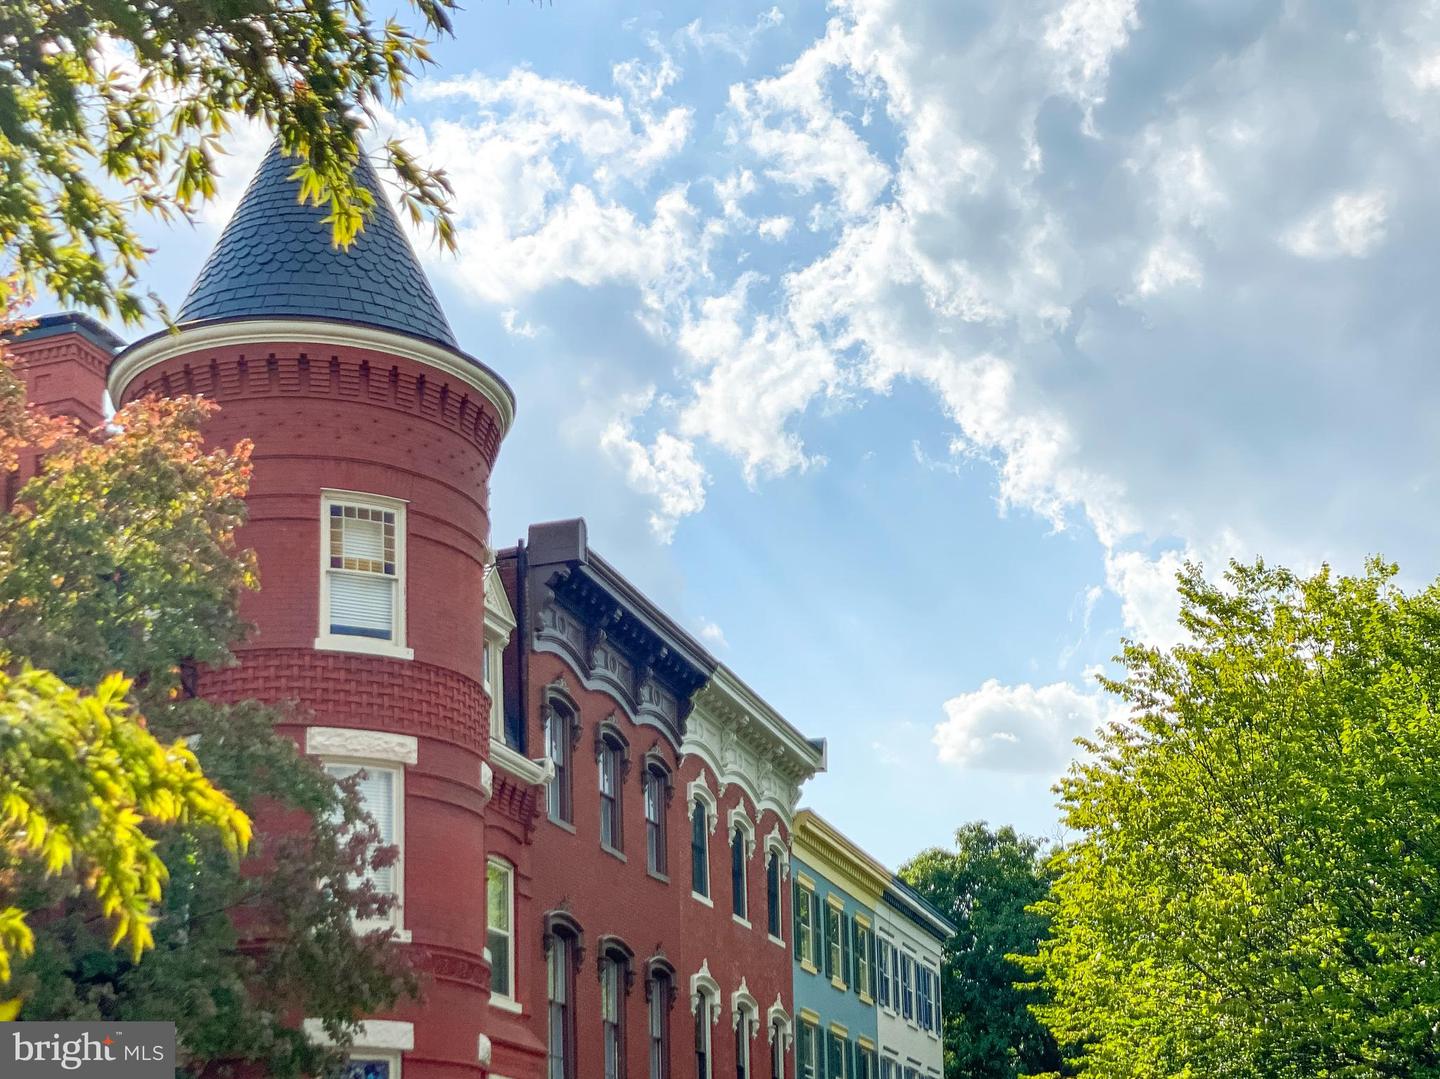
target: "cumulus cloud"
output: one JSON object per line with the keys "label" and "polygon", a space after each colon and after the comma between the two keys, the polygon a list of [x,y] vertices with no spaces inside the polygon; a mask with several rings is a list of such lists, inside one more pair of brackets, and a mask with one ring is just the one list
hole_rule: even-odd
{"label": "cumulus cloud", "polygon": [[958,695],[943,703],[947,718],[935,728],[932,738],[941,762],[961,767],[1006,772],[1050,774],[1061,771],[1074,752],[1074,739],[1092,734],[1102,725],[1123,719],[1127,713],[1124,704],[1098,690],[1084,691],[1064,681],[1038,687],[1027,683],[1006,686],[991,678],[974,691]]}
{"label": "cumulus cloud", "polygon": [[1268,556],[1306,566],[1326,557],[1351,566],[1376,547],[1434,573],[1440,515],[1423,512],[1439,482],[1440,428],[1431,422],[1440,393],[1431,353],[1440,317],[1425,290],[1439,226],[1440,21],[1419,1],[1312,11],[1297,21],[1284,5],[1145,5],[1129,0],[980,0],[959,13],[949,0],[837,0],[826,26],[775,71],[733,70],[729,93],[692,95],[677,57],[739,57],[708,18],[610,70],[608,86],[584,86],[523,71],[434,82],[417,95],[432,113],[417,131],[457,184],[464,255],[452,272],[478,297],[506,308],[557,285],[631,288],[634,312],[670,366],[652,375],[664,391],[605,430],[605,449],[632,486],[654,498],[660,535],[705,505],[705,450],[730,457],[750,484],[820,463],[805,436],[816,415],[915,385],[931,396],[953,429],[952,457],[993,466],[997,509],[1095,534],[1128,633],[1173,642],[1173,572],[1182,557]]}

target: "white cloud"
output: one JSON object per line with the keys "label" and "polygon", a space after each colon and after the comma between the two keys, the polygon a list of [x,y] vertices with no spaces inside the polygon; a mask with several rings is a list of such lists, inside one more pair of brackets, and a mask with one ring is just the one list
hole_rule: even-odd
{"label": "white cloud", "polygon": [[722,628],[711,620],[701,617],[699,621],[698,634],[702,640],[713,646],[724,648],[728,648],[728,643]]}
{"label": "white cloud", "polygon": [[1037,687],[1027,683],[1006,686],[991,678],[977,690],[955,696],[943,703],[947,718],[935,728],[932,739],[941,762],[961,767],[1005,772],[1050,773],[1060,771],[1075,754],[1074,739],[1091,735],[1106,723],[1122,720],[1128,713],[1124,703],[1097,690],[1081,690],[1065,681]]}
{"label": "white cloud", "polygon": [[621,404],[620,413],[601,433],[599,446],[617,462],[631,487],[654,498],[656,507],[649,516],[650,531],[662,542],[669,543],[680,520],[701,510],[705,504],[706,470],[696,457],[694,444],[660,429],[648,445],[635,438],[630,416],[647,408],[653,398],[653,390]]}
{"label": "white cloud", "polygon": [[768,240],[777,241],[784,240],[791,230],[794,223],[791,217],[780,215],[765,218],[758,223],[756,230],[760,236]]}
{"label": "white cloud", "polygon": [[536,338],[538,331],[536,327],[521,318],[517,309],[513,308],[507,308],[501,312],[502,324],[507,334],[514,337],[529,339]]}
{"label": "white cloud", "polygon": [[1312,215],[1287,233],[1285,243],[1297,256],[1322,259],[1343,256],[1365,258],[1384,240],[1389,212],[1389,199],[1383,191],[1338,194],[1329,204]]}
{"label": "white cloud", "polygon": [[741,27],[733,25],[706,26],[701,18],[695,19],[682,28],[675,36],[677,44],[689,47],[701,53],[713,50],[730,54],[743,64],[748,62],[752,50],[761,36],[782,24],[784,20],[783,14],[778,7],[772,7],[759,14],[749,27]]}

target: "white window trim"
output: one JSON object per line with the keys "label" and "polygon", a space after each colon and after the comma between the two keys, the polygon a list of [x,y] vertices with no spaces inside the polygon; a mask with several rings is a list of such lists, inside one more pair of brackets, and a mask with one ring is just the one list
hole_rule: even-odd
{"label": "white window trim", "polygon": [[395,776],[394,811],[395,843],[398,852],[395,864],[395,903],[388,918],[358,920],[356,925],[364,931],[394,926],[396,941],[411,942],[412,934],[405,926],[405,875],[406,851],[405,812],[406,766],[416,764],[418,757],[418,743],[415,737],[361,729],[326,727],[309,727],[306,732],[306,752],[324,763],[386,770]]}
{"label": "white window trim", "polygon": [[[505,859],[497,856],[489,856],[487,860],[487,903],[488,901],[488,870],[492,864],[501,868],[507,873],[509,877],[507,923],[509,927],[509,961],[508,980],[510,988],[510,993],[499,993],[492,990],[491,997],[491,1004],[519,1015],[523,1009],[515,996],[517,969],[516,924],[515,913],[515,866]],[[489,931],[487,906],[487,938]],[[493,960],[492,956],[487,955],[487,959]]]}
{"label": "white window trim", "polygon": [[[326,488],[321,490],[319,559],[320,575],[318,626],[314,649],[366,654],[409,660],[414,659],[414,650],[407,646],[406,620],[407,568],[407,501],[369,493]],[[396,514],[396,580],[393,641],[372,638],[330,633],[328,619],[330,586],[329,545],[330,507],[335,504],[353,505],[392,511]]]}
{"label": "white window trim", "polygon": [[702,966],[690,979],[690,1011],[693,1015],[698,1008],[702,999],[707,999],[710,1011],[709,1022],[712,1026],[718,1023],[721,1012],[721,988],[708,969],[708,959],[702,959]]}
{"label": "white window trim", "polygon": [[687,785],[687,806],[692,805],[697,797],[706,804],[708,833],[713,836],[717,829],[719,821],[718,804],[716,797],[710,788],[703,771],[700,775]]}
{"label": "white window trim", "polygon": [[[401,1079],[403,1053],[414,1050],[414,1025],[407,1021],[370,1019],[359,1022],[351,1048],[352,1055],[367,1059],[385,1059],[393,1064],[392,1079]],[[333,1045],[334,1041],[325,1030],[321,1019],[305,1018],[302,1028],[307,1038],[314,1044],[325,1046]]]}
{"label": "white window trim", "polygon": [[749,1024],[748,1038],[752,1039],[758,1035],[760,1015],[759,1003],[749,991],[743,975],[740,985],[731,995],[731,1006],[732,1028],[738,1028],[740,1022],[743,1017]]}

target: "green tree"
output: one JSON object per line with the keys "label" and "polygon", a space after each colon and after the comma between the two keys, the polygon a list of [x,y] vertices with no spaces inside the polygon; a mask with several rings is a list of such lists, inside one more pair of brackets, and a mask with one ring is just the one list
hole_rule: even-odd
{"label": "green tree", "polygon": [[1395,567],[1372,560],[1362,577],[1336,577],[1327,569],[1307,578],[1263,564],[1232,564],[1222,583],[1210,583],[1194,565],[1181,574],[1182,621],[1194,642],[1166,652],[1127,643],[1121,657],[1125,677],[1103,683],[1131,704],[1134,716],[1099,733],[1060,786],[1064,819],[1079,838],[1053,856],[1056,883],[1043,907],[1053,929],[1032,966],[1053,998],[1037,1010],[1086,1076],[1274,1077],[1282,1079],[1440,1075],[1440,727],[1440,586],[1407,595],[1394,584]]}
{"label": "green tree", "polygon": [[944,1019],[945,1072],[947,1079],[1013,1079],[1020,1074],[1059,1070],[1060,1060],[1053,1040],[1028,1008],[1040,998],[1035,988],[1016,985],[1026,977],[1012,956],[1034,955],[1049,929],[1045,917],[1029,908],[1047,896],[1050,884],[1042,862],[1043,840],[1018,834],[1009,825],[993,831],[983,822],[968,823],[956,831],[954,849],[931,848],[917,855],[899,869],[900,876],[953,922],[958,932],[945,944],[942,976]]}
{"label": "green tree", "polygon": [[[0,282],[0,299],[38,283],[66,303],[88,306],[133,322],[146,310],[135,285],[146,252],[132,228],[136,213],[188,216],[215,193],[215,164],[223,134],[235,116],[261,120],[276,131],[286,152],[295,158],[302,199],[328,208],[336,243],[349,244],[374,206],[370,192],[353,180],[361,133],[377,107],[398,100],[417,67],[430,61],[424,34],[449,35],[455,0],[409,0],[415,31],[393,17],[377,21],[362,0],[192,0],[168,5],[136,0],[90,0],[84,3],[9,0],[0,7],[0,235],[12,280]],[[384,154],[399,183],[401,203],[416,221],[429,219],[441,244],[453,246],[453,227],[445,207],[450,188],[442,173],[421,168],[398,141],[390,141]]]}
{"label": "green tree", "polygon": [[[270,823],[239,860],[236,843],[198,814],[149,812],[146,820],[125,819],[160,870],[141,879],[144,907],[133,913],[152,947],[142,955],[114,949],[105,893],[75,889],[89,865],[65,873],[23,848],[36,836],[0,828],[0,904],[31,914],[30,952],[13,964],[12,988],[22,1001],[21,1019],[175,1019],[185,1072],[199,1076],[220,1062],[251,1061],[274,1077],[321,1074],[336,1064],[358,1018],[387,1009],[417,986],[389,930],[359,933],[355,922],[385,914],[392,900],[376,892],[365,872],[393,859],[350,787],[340,788],[275,728],[296,716],[253,704],[222,706],[194,698],[189,690],[197,665],[223,666],[245,630],[236,610],[241,593],[258,585],[252,557],[235,544],[250,472],[249,447],[207,449],[200,431],[214,404],[184,398],[141,400],[120,410],[102,432],[78,432],[26,412],[8,419],[0,406],[0,433],[13,430],[12,447],[36,437],[49,447],[44,472],[22,488],[13,510],[0,517],[0,637],[7,676],[86,705],[93,720],[143,722],[197,778],[201,773],[243,810]],[[79,780],[58,789],[36,788],[50,772],[11,772],[2,758],[0,776],[93,826],[102,807],[82,799]],[[82,755],[58,719],[52,729],[28,727],[30,757],[44,761]],[[146,808],[149,757],[117,759],[104,778]],[[296,1025],[300,1016],[320,1018],[339,1047],[315,1047]],[[24,403],[13,373],[0,355],[0,402]],[[93,697],[63,688],[72,687],[99,686]]]}

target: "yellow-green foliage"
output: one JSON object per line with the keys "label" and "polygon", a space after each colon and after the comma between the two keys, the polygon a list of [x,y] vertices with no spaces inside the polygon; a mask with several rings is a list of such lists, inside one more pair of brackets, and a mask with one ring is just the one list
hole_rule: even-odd
{"label": "yellow-green foliage", "polygon": [[[112,945],[126,944],[134,957],[151,945],[152,905],[158,901],[167,875],[146,825],[182,822],[212,827],[227,848],[239,855],[249,843],[252,829],[247,815],[204,777],[193,754],[182,741],[166,746],[155,739],[126,702],[130,682],[116,674],[104,680],[91,695],[78,692],[47,671],[28,670],[12,676],[0,671],[0,867],[10,868],[23,857],[37,859],[51,876],[72,871],[113,925]],[[34,936],[22,909],[0,906],[0,981],[9,980],[12,954],[29,954]]]}

